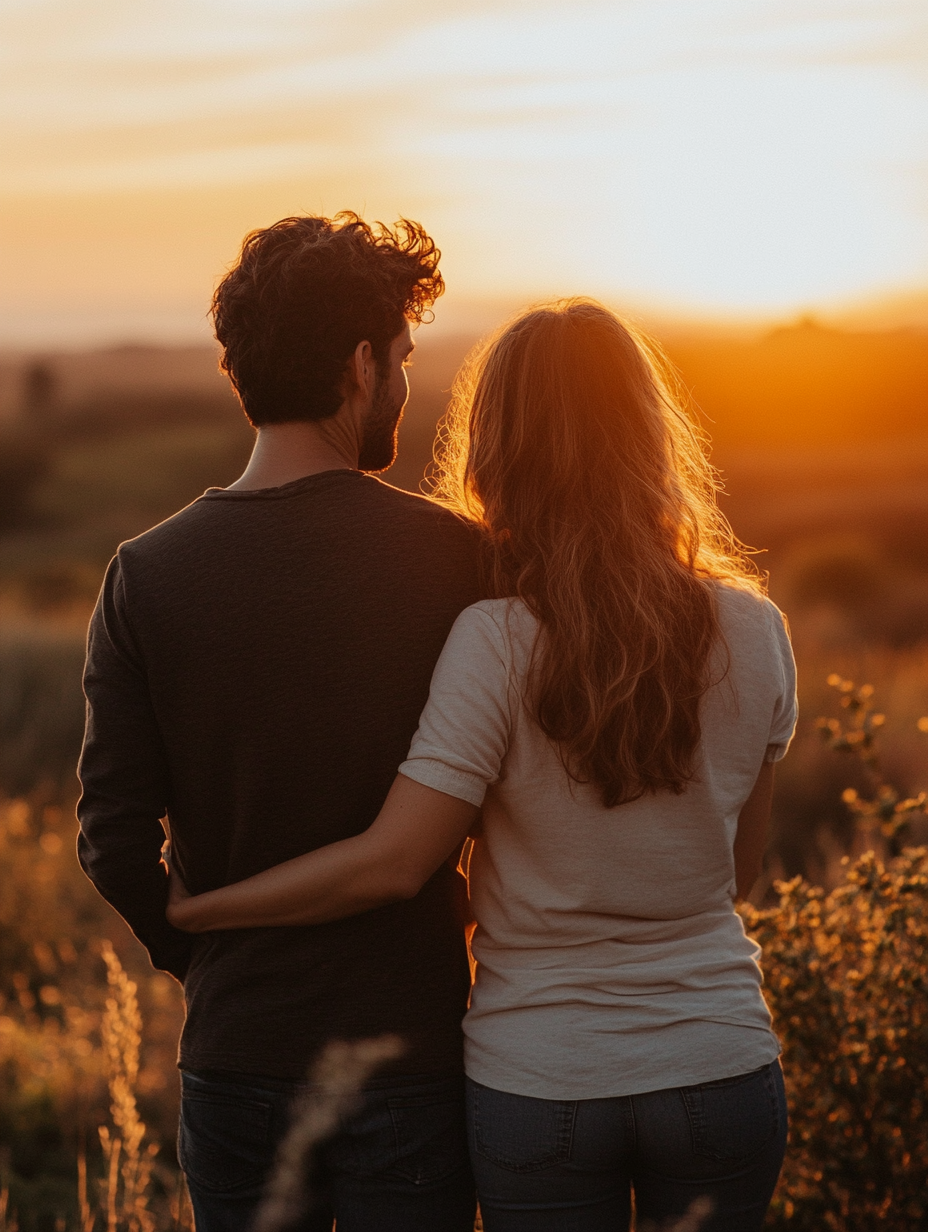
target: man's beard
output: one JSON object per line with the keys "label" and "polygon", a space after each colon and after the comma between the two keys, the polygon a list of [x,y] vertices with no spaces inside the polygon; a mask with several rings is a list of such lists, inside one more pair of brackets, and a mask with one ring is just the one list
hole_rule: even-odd
{"label": "man's beard", "polygon": [[381,472],[391,466],[396,457],[398,428],[403,412],[403,403],[397,404],[390,394],[387,373],[378,378],[370,411],[364,424],[358,466],[360,470],[368,472]]}

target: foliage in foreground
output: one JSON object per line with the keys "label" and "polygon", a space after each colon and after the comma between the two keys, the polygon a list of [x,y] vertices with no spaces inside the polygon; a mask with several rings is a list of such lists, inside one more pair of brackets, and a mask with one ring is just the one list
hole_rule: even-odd
{"label": "foliage in foreground", "polygon": [[905,1232],[928,1225],[928,910],[928,848],[912,848],[883,865],[871,850],[848,868],[846,880],[829,894],[797,878],[780,886],[780,904],[766,912],[744,907],[745,925],[763,948],[766,993],[783,1046],[791,1115],[791,1141],[769,1227],[797,1232]]}
{"label": "foliage in foreground", "polygon": [[[887,777],[877,742],[885,717],[876,711],[872,689],[832,674],[827,683],[839,693],[844,719],[820,718],[816,725],[829,748],[860,763],[867,786],[863,794],[850,788],[842,794],[865,852],[852,864],[845,858],[845,880],[828,894],[800,878],[778,883],[779,903],[768,911],[742,907],[747,927],[762,947],[767,997],[782,1044],[791,1115],[791,1142],[768,1226],[795,1232],[903,1232],[928,1226],[928,858],[928,847],[900,847],[915,820],[925,816],[926,792],[904,799]],[[928,733],[928,718],[918,720],[918,730]],[[882,862],[874,848],[891,857]]]}
{"label": "foliage in foreground", "polygon": [[[93,1232],[102,1227],[109,1232],[155,1232],[160,1227],[189,1232],[192,1227],[182,1188],[162,1167],[159,1171],[170,1181],[155,1194],[152,1182],[160,1145],[151,1139],[140,1116],[137,1099],[142,1024],[135,982],[129,979],[110,943],[104,940],[99,949],[107,970],[107,997],[97,1025],[93,1016],[73,1010],[68,1016],[69,1029],[62,1030],[56,1019],[48,1019],[37,1032],[35,1022],[18,1024],[8,1018],[0,1019],[2,1034],[0,1053],[6,1068],[16,1070],[28,1102],[30,1084],[44,1094],[46,1102],[54,1102],[64,1089],[83,1095],[84,1112],[95,1087],[105,1080],[109,1104],[109,1118],[97,1114],[96,1134],[100,1150],[92,1153],[89,1169],[86,1136],[82,1134],[76,1162],[76,1187],[59,1184],[57,1193],[45,1187],[12,1193],[20,1198],[20,1211],[10,1206],[10,1190],[5,1177],[0,1185],[0,1232],[20,1232],[20,1212],[31,1222],[47,1223],[35,1205],[48,1206],[50,1198],[56,1201],[54,1225],[56,1232]],[[100,1050],[95,1050],[90,1040],[98,1027]]]}
{"label": "foliage in foreground", "polygon": [[[17,801],[0,803],[0,1085],[0,1232],[35,1232],[146,1229],[141,1214],[151,1214],[157,1227],[175,1227],[170,1208],[179,1202],[178,1175],[171,1145],[176,1123],[176,1081],[173,1065],[182,1013],[179,988],[166,976],[151,970],[144,953],[84,878],[73,853],[73,822],[58,807]],[[159,1142],[157,1155],[147,1148]]]}

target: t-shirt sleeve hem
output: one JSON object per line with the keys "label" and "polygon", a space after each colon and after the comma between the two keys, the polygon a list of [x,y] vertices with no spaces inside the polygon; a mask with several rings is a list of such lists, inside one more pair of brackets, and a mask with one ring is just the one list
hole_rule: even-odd
{"label": "t-shirt sleeve hem", "polygon": [[482,806],[487,788],[487,783],[477,775],[453,768],[438,760],[423,758],[414,758],[402,763],[398,772],[411,779],[424,785],[472,804],[478,808]]}

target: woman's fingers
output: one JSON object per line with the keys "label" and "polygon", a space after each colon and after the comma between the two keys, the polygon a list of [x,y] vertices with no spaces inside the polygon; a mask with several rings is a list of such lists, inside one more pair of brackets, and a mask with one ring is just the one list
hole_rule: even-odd
{"label": "woman's fingers", "polygon": [[168,918],[171,923],[170,909],[171,906],[189,899],[191,896],[172,859],[171,845],[169,840],[162,849],[162,857],[168,869]]}

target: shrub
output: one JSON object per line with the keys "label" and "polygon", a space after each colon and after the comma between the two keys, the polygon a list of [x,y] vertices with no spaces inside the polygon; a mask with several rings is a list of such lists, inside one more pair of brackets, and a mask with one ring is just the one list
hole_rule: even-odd
{"label": "shrub", "polygon": [[799,1232],[907,1232],[928,1222],[928,971],[928,848],[913,848],[884,865],[869,851],[848,867],[846,881],[828,894],[798,878],[780,885],[780,904],[766,912],[743,907],[746,926],[762,947],[767,997],[783,1047],[791,1115],[791,1141],[769,1227]]}
{"label": "shrub", "polygon": [[[884,716],[875,711],[872,689],[832,675],[828,683],[839,692],[846,719],[819,719],[818,726],[830,748],[859,760],[866,772],[867,792],[848,791],[843,795],[864,843],[879,846],[892,857],[884,863],[872,849],[845,863],[845,880],[829,893],[799,878],[777,883],[780,903],[765,911],[742,905],[746,927],[762,947],[767,998],[782,1042],[791,1114],[790,1145],[768,1227],[793,1232],[907,1232],[928,1223],[928,847],[911,847],[896,854],[901,837],[925,806],[925,793],[905,800],[885,778],[877,743]],[[928,732],[928,721],[920,719],[918,729]]]}

